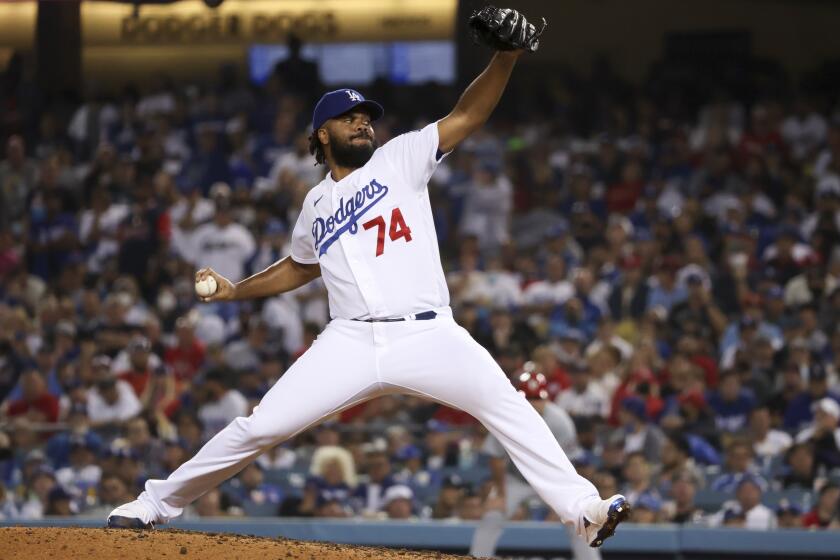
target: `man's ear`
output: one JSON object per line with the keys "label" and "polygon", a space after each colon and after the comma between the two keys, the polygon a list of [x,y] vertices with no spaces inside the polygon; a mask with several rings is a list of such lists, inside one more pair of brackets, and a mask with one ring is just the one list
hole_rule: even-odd
{"label": "man's ear", "polygon": [[326,145],[329,144],[329,135],[325,128],[321,127],[323,128],[318,129],[317,133],[318,137],[319,140],[322,145]]}

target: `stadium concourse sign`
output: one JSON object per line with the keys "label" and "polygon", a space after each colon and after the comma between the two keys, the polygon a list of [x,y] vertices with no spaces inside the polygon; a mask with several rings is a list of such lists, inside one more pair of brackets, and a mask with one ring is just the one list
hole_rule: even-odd
{"label": "stadium concourse sign", "polygon": [[[225,0],[217,9],[210,8],[201,0],[182,0],[166,4],[142,4],[137,14],[132,3],[84,0],[80,8],[83,79],[101,86],[118,86],[141,77],[165,73],[179,80],[214,79],[221,64],[235,64],[247,75],[248,53],[251,45],[285,43],[289,34],[296,34],[306,43],[328,43],[429,40],[453,39],[458,0]],[[0,0],[0,72],[13,50],[34,51],[38,2],[34,0],[8,1]]]}
{"label": "stadium concourse sign", "polygon": [[241,45],[285,42],[290,33],[311,42],[373,41],[447,39],[453,36],[457,0],[225,0],[219,8],[209,9],[202,0],[183,0],[172,4],[156,5],[143,5],[137,15],[130,4],[107,2],[84,2],[81,9],[82,21],[82,42],[84,47],[185,45],[207,44],[220,45]]}

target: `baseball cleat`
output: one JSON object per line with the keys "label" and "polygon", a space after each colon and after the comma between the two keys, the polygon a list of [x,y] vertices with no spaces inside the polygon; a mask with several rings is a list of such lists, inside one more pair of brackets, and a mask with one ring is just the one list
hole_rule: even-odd
{"label": "baseball cleat", "polygon": [[154,518],[142,504],[140,501],[136,500],[120,506],[113,510],[109,515],[107,519],[107,528],[113,528],[142,529],[154,529]]}
{"label": "baseball cleat", "polygon": [[109,516],[107,520],[107,528],[138,529],[149,530],[154,529],[154,523],[149,522],[144,524],[142,520],[135,518],[120,516]]}
{"label": "baseball cleat", "polygon": [[584,514],[584,529],[587,541],[592,548],[599,548],[604,541],[613,535],[618,525],[629,518],[632,510],[631,506],[623,495],[615,495],[608,499],[595,502]]}

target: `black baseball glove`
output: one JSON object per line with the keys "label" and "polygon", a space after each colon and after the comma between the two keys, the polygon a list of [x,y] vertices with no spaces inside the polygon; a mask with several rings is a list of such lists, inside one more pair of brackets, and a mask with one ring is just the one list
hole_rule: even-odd
{"label": "black baseball glove", "polygon": [[546,20],[542,17],[542,26],[538,31],[523,15],[514,9],[498,8],[491,6],[487,6],[473,12],[468,21],[473,40],[476,44],[482,43],[496,50],[503,51],[508,51],[521,49],[530,52],[535,52],[539,45],[539,39],[547,24]]}

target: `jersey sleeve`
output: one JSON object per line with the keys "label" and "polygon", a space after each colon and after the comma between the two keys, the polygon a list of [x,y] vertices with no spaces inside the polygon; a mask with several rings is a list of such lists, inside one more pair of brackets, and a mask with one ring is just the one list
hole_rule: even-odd
{"label": "jersey sleeve", "polygon": [[314,246],[306,215],[304,208],[299,215],[292,233],[290,253],[291,258],[295,261],[302,264],[317,264],[319,261],[314,249]]}
{"label": "jersey sleeve", "polygon": [[387,160],[397,171],[399,175],[405,179],[405,183],[412,189],[418,191],[424,190],[437,166],[446,154],[441,154],[438,149],[439,139],[437,122],[432,122],[421,130],[405,133],[394,138],[385,144],[382,149]]}

